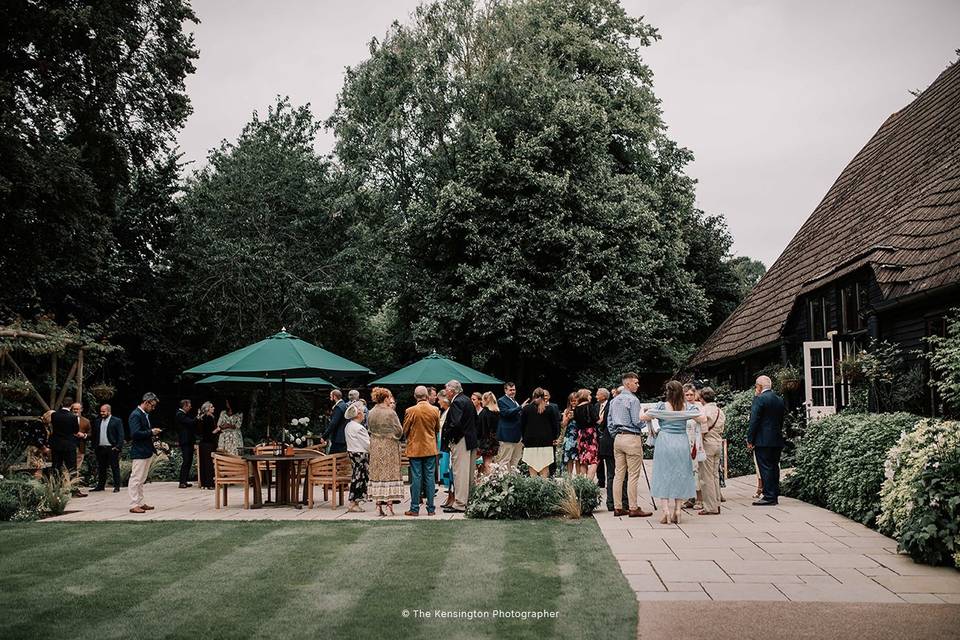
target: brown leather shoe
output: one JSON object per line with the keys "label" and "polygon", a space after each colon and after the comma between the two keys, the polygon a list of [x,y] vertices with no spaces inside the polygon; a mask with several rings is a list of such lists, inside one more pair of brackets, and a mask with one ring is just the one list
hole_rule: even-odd
{"label": "brown leather shoe", "polygon": [[623,509],[614,509],[613,513],[614,517],[618,517],[623,516],[628,514],[628,511]]}
{"label": "brown leather shoe", "polygon": [[634,517],[648,517],[653,514],[650,512],[646,512],[639,508],[635,509],[631,509],[629,512],[629,517],[633,518]]}
{"label": "brown leather shoe", "polygon": [[145,504],[141,504],[140,507],[145,510],[154,510],[155,508],[156,507]]}
{"label": "brown leather shoe", "polygon": [[414,512],[409,510],[404,512],[404,515],[407,516],[415,517],[419,516],[419,512]]}
{"label": "brown leather shoe", "polygon": [[133,513],[142,514],[147,512],[143,508],[138,506],[139,507],[134,507],[129,510],[130,513]]}

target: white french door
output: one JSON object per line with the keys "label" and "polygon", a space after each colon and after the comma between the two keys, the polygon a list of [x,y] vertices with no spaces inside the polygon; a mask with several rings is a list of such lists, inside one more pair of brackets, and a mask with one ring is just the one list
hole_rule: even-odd
{"label": "white french door", "polygon": [[815,419],[836,413],[835,398],[833,345],[832,341],[815,341],[803,343],[805,391],[809,419]]}

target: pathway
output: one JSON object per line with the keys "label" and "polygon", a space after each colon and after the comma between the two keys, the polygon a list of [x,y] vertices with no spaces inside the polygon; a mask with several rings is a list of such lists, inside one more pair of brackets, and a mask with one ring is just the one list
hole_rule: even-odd
{"label": "pathway", "polygon": [[[595,514],[601,529],[639,601],[669,600],[853,602],[857,603],[939,603],[960,604],[960,570],[915,564],[909,556],[897,554],[896,541],[836,513],[789,498],[782,498],[776,507],[752,507],[753,476],[731,479],[723,491],[726,500],[719,516],[699,516],[688,509],[679,525],[662,525],[654,518],[615,518],[604,509]],[[641,497],[645,509],[650,509],[649,495],[643,486]]]}

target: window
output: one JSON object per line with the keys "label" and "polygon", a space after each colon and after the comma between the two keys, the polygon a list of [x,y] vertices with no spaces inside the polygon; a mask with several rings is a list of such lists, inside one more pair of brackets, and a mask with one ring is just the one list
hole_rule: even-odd
{"label": "window", "polygon": [[809,299],[809,316],[810,340],[822,340],[826,339],[827,325],[827,303],[826,298],[822,296]]}
{"label": "window", "polygon": [[843,332],[848,333],[859,331],[865,328],[865,321],[864,317],[867,305],[867,287],[865,283],[857,282],[845,285],[841,291],[841,317]]}

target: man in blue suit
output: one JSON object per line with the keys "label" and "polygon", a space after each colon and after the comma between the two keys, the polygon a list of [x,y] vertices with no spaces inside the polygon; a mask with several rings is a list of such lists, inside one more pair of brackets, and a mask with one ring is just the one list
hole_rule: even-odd
{"label": "man in blue suit", "polygon": [[95,447],[98,475],[98,482],[93,491],[104,491],[107,475],[108,465],[112,473],[114,492],[120,492],[120,479],[119,456],[124,444],[124,429],[121,419],[113,415],[110,404],[105,404],[100,407],[100,419],[94,422],[92,426],[91,440]]}
{"label": "man in blue suit", "polygon": [[498,399],[499,417],[497,431],[497,439],[499,443],[498,452],[494,461],[499,464],[506,464],[511,468],[516,467],[521,459],[523,450],[521,442],[521,414],[522,406],[515,400],[516,386],[513,382],[506,382],[504,386],[504,395]]}
{"label": "man in blue suit", "polygon": [[330,400],[335,403],[333,407],[329,421],[323,435],[324,440],[330,443],[329,454],[346,452],[345,428],[348,421],[345,416],[347,404],[342,397],[342,392],[338,389],[333,389],[330,393]]}
{"label": "man in blue suit", "polygon": [[756,506],[766,506],[778,504],[781,453],[785,443],[783,437],[783,426],[785,411],[785,405],[783,399],[771,390],[772,384],[770,377],[760,375],[755,382],[755,398],[753,402],[747,438],[747,447],[755,452],[756,459],[763,485],[763,498],[752,503]]}

